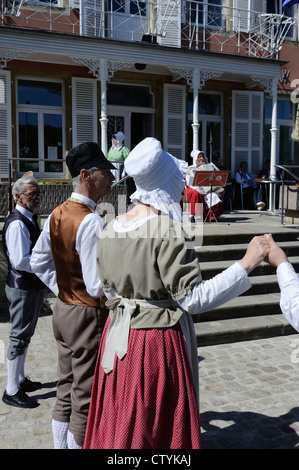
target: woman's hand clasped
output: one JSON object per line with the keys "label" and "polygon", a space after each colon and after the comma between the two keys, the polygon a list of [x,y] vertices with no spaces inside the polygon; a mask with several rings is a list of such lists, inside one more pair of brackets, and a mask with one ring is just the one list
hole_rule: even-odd
{"label": "woman's hand clasped", "polygon": [[256,236],[252,239],[248,245],[246,252],[243,258],[238,262],[243,266],[247,273],[249,273],[263,261],[269,254],[270,248],[269,244],[269,240],[265,234],[261,236]]}

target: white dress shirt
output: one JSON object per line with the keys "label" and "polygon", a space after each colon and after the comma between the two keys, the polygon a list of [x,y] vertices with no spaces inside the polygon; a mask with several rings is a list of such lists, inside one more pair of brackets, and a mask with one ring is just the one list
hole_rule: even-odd
{"label": "white dress shirt", "polygon": [[[25,224],[20,220],[15,220],[9,224],[6,233],[6,242],[8,253],[9,258],[12,265],[16,270],[32,273],[30,262],[31,255],[30,254],[31,244],[30,235],[28,230]],[[17,204],[15,208],[22,214],[26,217],[34,224],[34,223],[32,218],[34,214],[29,211],[21,206]]]}
{"label": "white dress shirt", "polygon": [[[99,237],[102,232],[105,225],[103,218],[93,212],[83,218],[79,226],[76,237],[76,249],[78,252],[82,269],[83,279],[88,293],[93,297],[99,297],[104,295],[101,286],[101,282],[98,275],[96,260],[97,246]],[[56,271],[51,247],[50,230],[50,215],[45,222],[43,230],[33,250],[31,258],[31,267],[34,272],[52,291],[57,297],[58,293],[58,288],[56,280]],[[71,196],[84,202],[94,209],[96,208],[96,203],[90,199],[80,194],[73,192]]]}
{"label": "white dress shirt", "polygon": [[289,262],[284,262],[279,265],[277,269],[277,275],[279,286],[281,291],[280,306],[282,311],[284,315],[292,326],[299,332],[299,281],[298,276],[293,267]]}

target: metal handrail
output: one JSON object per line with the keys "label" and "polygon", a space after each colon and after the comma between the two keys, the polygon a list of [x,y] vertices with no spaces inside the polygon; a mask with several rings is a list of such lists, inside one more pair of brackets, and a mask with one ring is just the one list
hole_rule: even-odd
{"label": "metal handrail", "polygon": [[293,174],[288,168],[293,168],[291,169],[298,168],[299,168],[299,165],[273,165],[277,168],[281,169],[283,173],[282,174],[282,182],[281,201],[281,225],[285,224],[284,223],[284,183],[290,181],[285,181],[284,179],[284,175],[285,171],[294,178],[295,178],[295,180],[299,182],[299,177]]}

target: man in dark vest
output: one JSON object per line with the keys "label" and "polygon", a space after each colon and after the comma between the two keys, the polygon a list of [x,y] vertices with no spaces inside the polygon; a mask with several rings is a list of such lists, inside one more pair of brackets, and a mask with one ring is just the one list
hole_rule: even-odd
{"label": "man in dark vest", "polygon": [[53,312],[53,328],[58,350],[58,368],[59,378],[57,388],[57,398],[52,418],[52,429],[55,448],[81,448],[84,442],[93,378],[101,336],[108,314],[103,302],[104,296],[97,270],[96,259],[97,241],[105,225],[103,219],[95,211],[98,200],[103,196],[109,195],[114,177],[110,170],[115,168],[105,157],[97,143],[85,142],[71,149],[68,154],[66,161],[73,180],[73,192],[70,198],[55,209],[45,222],[43,230],[32,254],[31,265],[34,272],[58,297]]}
{"label": "man in dark vest", "polygon": [[8,265],[8,273],[5,290],[10,304],[9,308],[11,325],[10,342],[7,354],[7,385],[1,400],[8,405],[25,408],[35,408],[39,402],[28,396],[26,392],[32,392],[42,387],[41,382],[33,382],[25,376],[24,368],[27,351],[31,338],[34,333],[43,299],[43,290],[45,286],[32,271],[30,264],[31,253],[40,233],[36,218],[36,213],[38,209],[40,200],[40,192],[36,181],[32,174],[26,174],[14,183],[12,191],[16,206],[5,222],[3,229],[3,247]]}

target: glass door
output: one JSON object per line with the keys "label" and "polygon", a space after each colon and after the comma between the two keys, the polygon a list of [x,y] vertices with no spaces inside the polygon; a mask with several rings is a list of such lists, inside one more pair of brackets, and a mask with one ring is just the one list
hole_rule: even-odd
{"label": "glass door", "polygon": [[21,160],[19,161],[18,170],[20,174],[30,170],[34,172],[38,177],[43,176],[48,177],[64,175],[63,155],[64,143],[64,123],[63,90],[62,83],[48,80],[46,81],[28,78],[19,78],[17,81],[17,125],[18,147],[18,156]]}
{"label": "glass door", "polygon": [[38,135],[38,113],[30,112],[19,112],[18,116],[19,124],[18,128],[19,132],[19,157],[22,159],[28,159],[25,161],[21,160],[19,164],[19,171],[23,173],[31,170],[36,173],[40,171],[39,166],[39,161],[35,159],[39,156],[38,143],[39,142]]}
{"label": "glass door", "polygon": [[51,114],[45,113],[43,116],[44,123],[43,121],[44,153],[44,158],[50,161],[44,162],[44,170],[46,173],[49,172],[61,173],[63,170],[63,165],[62,160],[63,156],[62,141],[62,114]]}

